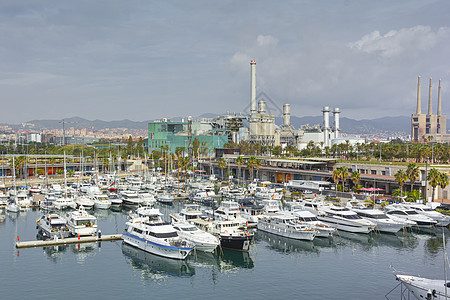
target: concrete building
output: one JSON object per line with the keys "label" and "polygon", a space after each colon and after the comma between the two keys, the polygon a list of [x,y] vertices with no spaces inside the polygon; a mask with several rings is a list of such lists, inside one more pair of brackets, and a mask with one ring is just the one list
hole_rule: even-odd
{"label": "concrete building", "polygon": [[437,114],[433,114],[432,97],[432,80],[430,77],[429,86],[429,90],[428,109],[427,114],[422,114],[421,103],[421,89],[420,76],[418,77],[417,96],[417,106],[416,113],[411,116],[411,139],[415,142],[423,142],[432,138],[432,141],[442,143],[450,142],[450,136],[447,132],[447,120],[446,116],[442,114],[441,82],[439,79],[438,94],[438,101]]}

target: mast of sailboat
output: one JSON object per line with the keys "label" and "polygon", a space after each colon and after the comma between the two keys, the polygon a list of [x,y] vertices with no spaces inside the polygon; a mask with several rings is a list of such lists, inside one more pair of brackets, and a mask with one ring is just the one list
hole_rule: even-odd
{"label": "mast of sailboat", "polygon": [[444,272],[445,290],[445,299],[447,299],[447,257],[446,248],[445,239],[444,228],[442,229],[443,237],[443,245],[444,263]]}
{"label": "mast of sailboat", "polygon": [[63,160],[64,174],[64,185],[65,197],[67,200],[67,177],[66,172],[67,174],[66,165],[66,155],[64,150]]}
{"label": "mast of sailboat", "polygon": [[14,195],[15,199],[14,200],[17,205],[17,194],[16,181],[15,164],[15,157],[13,153],[13,174],[14,190]]}

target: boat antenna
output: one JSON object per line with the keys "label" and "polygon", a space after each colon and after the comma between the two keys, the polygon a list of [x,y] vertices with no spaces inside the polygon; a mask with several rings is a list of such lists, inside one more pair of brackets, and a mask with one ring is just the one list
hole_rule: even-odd
{"label": "boat antenna", "polygon": [[446,251],[445,236],[444,229],[442,229],[443,239],[443,245],[444,263],[444,272],[445,290],[445,299],[447,299],[447,255]]}

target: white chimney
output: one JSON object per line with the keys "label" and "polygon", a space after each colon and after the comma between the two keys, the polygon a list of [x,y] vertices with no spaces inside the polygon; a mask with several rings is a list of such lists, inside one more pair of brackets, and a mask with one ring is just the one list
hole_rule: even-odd
{"label": "white chimney", "polygon": [[290,104],[284,104],[283,107],[283,125],[286,126],[290,126]]}
{"label": "white chimney", "polygon": [[339,138],[340,125],[339,123],[340,119],[339,114],[340,116],[340,109],[338,108],[334,108],[333,112],[334,126],[334,136],[335,138]]}
{"label": "white chimney", "polygon": [[328,106],[324,106],[322,111],[323,113],[323,123],[324,127],[323,132],[324,130],[324,146],[329,146],[329,114],[330,110]]}
{"label": "white chimney", "polygon": [[251,101],[250,114],[251,116],[255,114],[257,110],[256,97],[256,62],[257,61],[253,60],[250,62],[251,70]]}

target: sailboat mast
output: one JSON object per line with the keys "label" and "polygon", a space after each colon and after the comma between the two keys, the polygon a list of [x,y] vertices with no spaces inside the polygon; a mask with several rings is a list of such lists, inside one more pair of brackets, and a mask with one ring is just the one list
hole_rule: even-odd
{"label": "sailboat mast", "polygon": [[444,272],[445,290],[445,299],[447,299],[447,256],[446,249],[445,238],[444,229],[442,230],[443,236],[443,245],[444,263]]}

